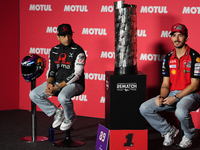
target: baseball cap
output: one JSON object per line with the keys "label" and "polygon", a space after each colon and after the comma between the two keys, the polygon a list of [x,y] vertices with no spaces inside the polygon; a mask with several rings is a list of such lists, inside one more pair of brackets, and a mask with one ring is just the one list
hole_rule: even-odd
{"label": "baseball cap", "polygon": [[74,33],[72,30],[71,26],[68,24],[62,24],[58,26],[57,31],[57,35],[61,35],[70,34]]}
{"label": "baseball cap", "polygon": [[185,25],[178,23],[172,26],[170,35],[171,35],[175,32],[179,32],[184,35],[188,36],[188,30]]}

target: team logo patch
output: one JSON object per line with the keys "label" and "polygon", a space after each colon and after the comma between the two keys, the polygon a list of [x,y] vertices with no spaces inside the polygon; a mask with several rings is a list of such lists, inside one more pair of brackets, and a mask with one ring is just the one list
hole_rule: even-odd
{"label": "team logo patch", "polygon": [[174,60],[170,60],[170,63],[176,63],[176,62],[175,58]]}
{"label": "team logo patch", "polygon": [[200,62],[200,58],[198,56],[196,59],[196,62],[200,63],[198,62]]}
{"label": "team logo patch", "polygon": [[188,62],[186,67],[189,68],[191,68],[191,61]]}
{"label": "team logo patch", "polygon": [[171,72],[174,76],[176,74],[176,70],[174,69],[173,68]]}
{"label": "team logo patch", "polygon": [[200,67],[200,63],[195,63],[195,67]]}
{"label": "team logo patch", "polygon": [[189,68],[191,68],[191,61],[184,60],[183,62],[183,66]]}
{"label": "team logo patch", "polygon": [[176,68],[176,65],[170,65],[169,68]]}
{"label": "team logo patch", "polygon": [[189,73],[191,72],[187,70],[183,70],[183,73]]}
{"label": "team logo patch", "polygon": [[195,70],[194,73],[198,73],[199,75],[200,71],[200,70]]}

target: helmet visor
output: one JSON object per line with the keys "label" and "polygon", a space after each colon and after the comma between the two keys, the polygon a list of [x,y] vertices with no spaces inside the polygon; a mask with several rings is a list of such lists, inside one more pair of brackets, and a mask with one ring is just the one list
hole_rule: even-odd
{"label": "helmet visor", "polygon": [[26,74],[35,73],[36,69],[36,66],[25,66],[21,65],[22,73],[22,74]]}

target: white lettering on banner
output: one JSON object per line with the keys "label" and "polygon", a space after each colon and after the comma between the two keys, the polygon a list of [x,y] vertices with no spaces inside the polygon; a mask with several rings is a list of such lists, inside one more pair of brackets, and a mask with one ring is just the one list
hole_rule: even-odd
{"label": "white lettering on banner", "polygon": [[184,7],[183,10],[182,14],[200,14],[200,7]]}
{"label": "white lettering on banner", "polygon": [[52,11],[51,6],[51,5],[38,4],[34,5],[36,4],[30,4],[29,11]]}
{"label": "white lettering on banner", "polygon": [[105,97],[101,97],[100,103],[105,103]]}
{"label": "white lettering on banner", "polygon": [[102,6],[101,11],[102,12],[111,12],[109,13],[113,12],[114,8],[114,6]]}
{"label": "white lettering on banner", "polygon": [[164,29],[161,33],[161,38],[165,38],[172,37],[170,35],[171,31],[164,31]]}
{"label": "white lettering on banner", "polygon": [[84,50],[86,57],[88,57],[87,52],[87,50]]}
{"label": "white lettering on banner", "polygon": [[47,33],[57,33],[57,27],[49,27],[48,25],[46,32]]}
{"label": "white lettering on banner", "polygon": [[142,37],[146,37],[147,36],[145,32],[147,31],[145,30],[137,30],[137,36]]}
{"label": "white lettering on banner", "polygon": [[79,101],[83,101],[87,102],[88,100],[87,99],[87,95],[79,95],[81,96],[76,96],[71,99],[74,100]]}
{"label": "white lettering on banner", "polygon": [[165,55],[153,54],[144,54],[142,53],[140,57],[140,60],[148,61],[146,60],[151,61],[163,61]]}
{"label": "white lettering on banner", "polygon": [[51,49],[52,48],[38,48],[30,47],[30,49],[29,53],[38,54],[43,54],[48,55]]}
{"label": "white lettering on banner", "polygon": [[168,13],[167,8],[167,6],[141,6],[140,14],[141,13]]}
{"label": "white lettering on banner", "polygon": [[115,52],[110,52],[104,51],[106,52],[102,51],[100,58],[111,58],[109,59],[115,58]]}
{"label": "white lettering on banner", "polygon": [[107,35],[106,30],[105,28],[83,28],[82,34],[86,34],[89,35],[87,34],[94,35]]}
{"label": "white lettering on banner", "polygon": [[69,11],[74,12],[88,12],[87,5],[65,5],[64,10],[65,11],[71,12]]}
{"label": "white lettering on banner", "polygon": [[89,73],[85,73],[85,79],[94,80],[105,81],[105,74]]}

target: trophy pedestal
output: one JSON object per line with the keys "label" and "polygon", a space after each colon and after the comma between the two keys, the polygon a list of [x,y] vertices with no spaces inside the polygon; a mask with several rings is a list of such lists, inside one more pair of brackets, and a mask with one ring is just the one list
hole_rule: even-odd
{"label": "trophy pedestal", "polygon": [[132,75],[115,75],[113,71],[106,71],[105,100],[105,124],[108,129],[146,129],[146,122],[142,115],[140,114],[139,109],[140,105],[145,101],[146,101],[146,75],[141,72],[138,72],[138,74]]}

